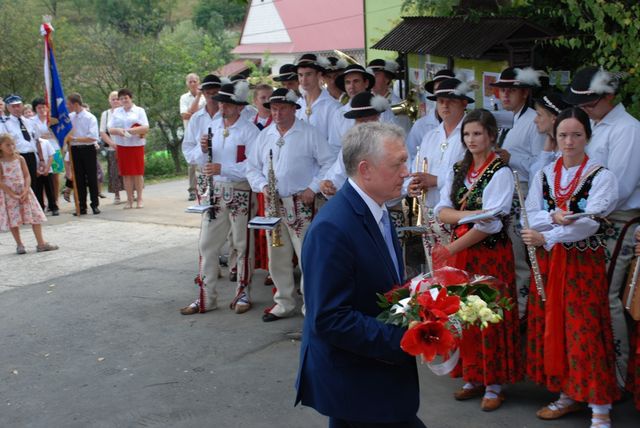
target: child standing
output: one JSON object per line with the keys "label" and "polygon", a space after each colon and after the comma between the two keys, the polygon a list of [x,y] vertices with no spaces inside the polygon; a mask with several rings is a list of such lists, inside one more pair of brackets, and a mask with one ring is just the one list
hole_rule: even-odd
{"label": "child standing", "polygon": [[37,252],[57,250],[57,246],[44,242],[41,224],[46,218],[35,195],[31,189],[29,172],[25,160],[18,154],[13,138],[8,134],[0,134],[0,231],[10,230],[17,244],[16,253],[25,255],[26,251],[20,237],[19,226],[23,224],[31,224],[37,241]]}

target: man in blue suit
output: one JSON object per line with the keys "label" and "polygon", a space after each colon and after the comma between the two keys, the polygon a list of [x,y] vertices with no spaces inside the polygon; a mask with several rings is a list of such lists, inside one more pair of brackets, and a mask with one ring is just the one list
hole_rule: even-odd
{"label": "man in blue suit", "polygon": [[416,415],[419,405],[419,387],[415,359],[402,351],[399,344],[405,329],[376,321],[379,310],[375,293],[384,293],[403,281],[403,266],[400,248],[384,202],[400,198],[403,181],[409,174],[406,163],[408,155],[404,143],[404,133],[398,126],[373,122],[357,125],[346,134],[343,140],[343,154],[348,180],[339,192],[323,208],[312,222],[303,244],[302,263],[305,268],[305,294],[306,314],[304,323],[296,401],[308,406],[329,417],[329,428],[359,428],[388,427],[425,428]]}

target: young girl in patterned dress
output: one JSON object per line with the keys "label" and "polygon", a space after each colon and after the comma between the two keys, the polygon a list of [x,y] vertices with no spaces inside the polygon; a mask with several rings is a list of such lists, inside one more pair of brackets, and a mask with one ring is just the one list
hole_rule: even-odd
{"label": "young girl in patterned dress", "polygon": [[[475,224],[455,226],[452,242],[444,248],[450,256],[447,264],[474,274],[490,275],[502,281],[504,285],[499,291],[501,295],[516,302],[516,290],[513,251],[502,218],[507,218],[512,208],[514,185],[512,172],[505,162],[495,155],[493,150],[497,135],[497,126],[494,116],[487,110],[474,110],[464,118],[461,127],[462,141],[466,148],[463,160],[455,164],[448,176],[442,189],[439,203],[434,210],[442,223],[455,225],[464,217],[486,211],[499,211],[495,217]],[[476,326],[463,330],[460,348],[460,363],[451,376],[463,378],[466,384],[453,395],[457,400],[466,400],[484,394],[481,404],[482,410],[491,411],[500,407],[505,398],[501,385],[520,381],[523,376],[519,338],[518,312],[516,307],[504,313],[504,321],[481,330]],[[434,265],[439,257],[434,254]]]}
{"label": "young girl in patterned dress", "polygon": [[46,218],[30,186],[30,177],[26,163],[16,150],[15,142],[9,134],[0,134],[0,231],[10,230],[17,244],[16,253],[25,255],[26,251],[20,237],[19,227],[23,224],[31,224],[37,241],[37,252],[57,250],[57,246],[45,242],[43,238],[41,224]]}
{"label": "young girl in patterned dress", "polygon": [[[599,233],[602,224],[598,219],[606,216],[613,210],[617,202],[618,188],[614,174],[590,159],[584,151],[591,134],[590,122],[585,112],[577,107],[565,110],[557,117],[554,132],[562,156],[539,172],[531,182],[526,204],[530,229],[522,230],[524,244],[538,246],[537,255],[547,300],[543,302],[535,287],[531,287],[528,311],[527,375],[536,383],[546,386],[550,391],[560,393],[559,399],[538,411],[537,416],[542,419],[551,420],[581,409],[579,402],[588,402],[593,412],[592,427],[605,428],[611,425],[609,414],[611,403],[619,397],[614,370],[614,352],[608,300],[608,286],[606,277],[604,244]],[[573,213],[591,213],[599,217],[566,218]]]}

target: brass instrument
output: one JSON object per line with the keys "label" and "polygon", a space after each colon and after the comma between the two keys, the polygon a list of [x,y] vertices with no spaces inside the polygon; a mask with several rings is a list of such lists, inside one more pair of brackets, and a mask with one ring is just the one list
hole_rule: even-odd
{"label": "brass instrument", "polygon": [[627,311],[631,314],[634,320],[638,320],[637,313],[636,314],[638,305],[634,305],[634,301],[638,299],[636,295],[637,291],[638,278],[640,273],[640,259],[636,259],[635,266],[633,270],[631,275],[631,279],[627,286],[625,290],[624,301],[624,306]]}
{"label": "brass instrument", "polygon": [[[280,206],[279,201],[280,201],[276,185],[277,181],[273,165],[273,153],[270,149],[269,154],[268,186],[269,210],[269,217],[280,217]],[[271,231],[271,247],[281,247],[282,245],[280,231],[280,224],[278,223]]]}
{"label": "brass instrument", "polygon": [[410,118],[412,122],[415,122],[418,117],[419,113],[419,103],[416,89],[411,89],[406,99],[401,102],[397,104],[392,105],[390,108],[394,115],[405,115]]}
{"label": "brass instrument", "polygon": [[[542,301],[546,302],[546,295],[544,290],[544,286],[536,254],[536,248],[532,245],[526,245],[527,250],[534,276],[535,285],[538,293]],[[518,172],[514,170],[513,173],[515,183],[515,187],[520,205],[520,213],[524,229],[529,229],[529,224],[521,188],[519,178]]]}
{"label": "brass instrument", "polygon": [[[417,219],[416,222],[416,226],[424,226],[424,214],[423,212],[426,195],[424,189],[422,189],[419,196],[413,198],[413,203],[412,210],[414,215]],[[426,157],[422,157],[422,163],[420,166],[420,158],[416,155],[416,171],[423,173],[427,173],[428,163]],[[419,146],[417,152],[419,155],[420,148]]]}
{"label": "brass instrument", "polygon": [[[213,175],[208,177],[209,187],[209,200],[211,207],[209,210],[209,222],[216,219],[215,207],[214,186],[214,180]],[[213,162],[213,157],[212,140],[213,136],[211,127],[209,126],[207,136],[207,142],[208,162],[211,163]]]}
{"label": "brass instrument", "polygon": [[343,59],[344,60],[350,65],[354,64],[358,64],[357,60],[351,56],[339,50],[333,50],[333,54],[339,59]]}

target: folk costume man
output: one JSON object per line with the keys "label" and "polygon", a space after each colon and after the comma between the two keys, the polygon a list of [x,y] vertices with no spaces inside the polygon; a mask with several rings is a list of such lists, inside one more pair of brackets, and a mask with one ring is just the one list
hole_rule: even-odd
{"label": "folk costume man", "polygon": [[[294,315],[296,308],[296,293],[293,272],[292,259],[294,251],[300,261],[302,241],[313,216],[313,206],[315,195],[319,190],[320,181],[330,166],[331,156],[326,141],[316,128],[296,119],[296,110],[300,108],[296,94],[291,90],[280,88],[275,90],[265,107],[270,108],[275,126],[271,126],[262,131],[255,142],[253,151],[249,152],[248,179],[254,192],[264,192],[266,207],[277,207],[282,221],[277,227],[282,245],[274,248],[271,233],[267,234],[268,246],[269,270],[276,288],[274,299],[275,305],[264,313],[263,321],[269,322]],[[277,192],[277,199],[269,197],[269,186]],[[271,164],[276,183],[269,182]],[[301,263],[300,268],[304,273],[304,267]],[[300,288],[303,292],[302,279]]]}
{"label": "folk costume man", "polygon": [[[198,75],[194,73],[189,73],[186,77],[186,84],[188,88],[187,92],[181,95],[179,102],[179,109],[181,117],[183,121],[183,128],[186,133],[188,122],[192,115],[204,106],[206,101],[202,95],[202,93],[199,89],[200,79]],[[189,186],[188,190],[189,194],[189,201],[196,201],[197,167],[193,164],[189,164],[188,170]]]}
{"label": "folk costume man", "polygon": [[254,94],[253,99],[254,107],[258,110],[252,121],[257,126],[260,131],[272,124],[272,118],[270,110],[264,107],[264,103],[266,103],[273,92],[273,88],[267,84],[259,84],[254,89]]}
{"label": "folk costume man", "polygon": [[337,109],[340,108],[340,104],[332,97],[327,90],[321,88],[320,84],[323,71],[329,63],[325,58],[318,57],[314,54],[303,54],[297,63],[296,67],[299,82],[304,94],[299,100],[300,108],[296,114],[297,118],[317,128],[325,139],[328,139],[332,116]]}
{"label": "folk costume man", "polygon": [[322,80],[326,86],[326,88],[330,95],[342,105],[348,104],[349,98],[345,92],[336,86],[335,80],[344,70],[348,65],[347,61],[341,58],[339,59],[333,56],[327,57],[329,64],[325,69],[322,76]]}
{"label": "folk costume man", "polygon": [[[546,137],[539,133],[534,122],[536,115],[535,109],[529,107],[529,99],[533,88],[541,86],[540,79],[540,73],[530,68],[523,69],[510,67],[502,71],[498,80],[490,85],[499,89],[499,97],[504,109],[514,114],[514,121],[512,129],[501,129],[498,138],[496,152],[512,169],[518,172],[520,180],[520,184],[523,194],[527,194],[529,177],[531,168],[543,148]],[[522,241],[519,215],[517,213],[510,223],[507,229],[514,253],[516,272],[516,282],[518,290],[518,306],[520,318],[525,317],[529,291],[530,273],[525,247]]]}
{"label": "folk costume man", "polygon": [[84,108],[81,96],[77,93],[67,96],[67,107],[70,113],[69,117],[73,127],[71,140],[71,155],[73,159],[73,175],[77,186],[80,215],[87,214],[87,185],[89,189],[90,205],[94,215],[100,213],[99,206],[99,195],[97,174],[96,147],[99,136],[98,123],[96,117]]}
{"label": "folk costume man", "polygon": [[405,329],[377,321],[376,293],[384,293],[403,281],[404,270],[400,248],[384,202],[401,197],[402,182],[408,175],[403,129],[390,124],[366,123],[352,128],[344,137],[344,158],[349,180],[313,221],[303,245],[302,263],[305,267],[307,311],[304,322],[297,386],[296,402],[308,406],[329,417],[329,428],[365,428],[373,427],[420,428],[425,426],[416,415],[419,404],[419,388],[415,359],[401,351],[400,342]]}
{"label": "folk costume man", "polygon": [[[403,102],[391,89],[394,80],[398,78],[400,74],[400,65],[395,61],[379,59],[374,59],[368,63],[367,69],[373,70],[375,78],[375,83],[371,90],[372,93],[385,97],[389,101],[390,105],[395,105]],[[408,134],[413,124],[407,115],[394,115],[394,123],[402,127]]]}
{"label": "folk costume man", "polygon": [[[31,180],[31,187],[36,193],[37,173],[37,157],[41,157],[41,151],[38,147],[39,141],[38,142],[39,135],[37,128],[31,120],[23,116],[23,99],[18,95],[10,95],[3,99],[10,114],[4,118],[3,124],[5,129],[13,138],[16,143],[16,149],[25,160],[28,168]],[[4,115],[4,110],[1,114]]]}
{"label": "folk costume man", "polygon": [[242,118],[240,112],[247,103],[249,88],[246,82],[223,85],[218,93],[212,98],[219,103],[221,118],[212,129],[213,138],[211,143],[212,157],[208,160],[207,136],[201,142],[201,151],[198,161],[207,177],[213,176],[213,187],[208,190],[213,193],[213,207],[207,212],[203,213],[200,251],[203,257],[202,278],[204,291],[199,299],[180,311],[186,315],[201,312],[201,306],[205,311],[217,308],[217,289],[220,252],[230,232],[233,248],[237,253],[237,265],[238,269],[236,295],[229,307],[239,314],[247,312],[251,307],[249,284],[251,279],[253,258],[253,232],[247,228],[249,218],[254,216],[257,208],[255,196],[251,191],[246,175],[246,156],[251,150],[260,131],[250,122]]}
{"label": "folk costume man", "polygon": [[[618,181],[618,202],[614,210],[607,218],[610,223],[605,234],[607,247],[607,264],[615,263],[609,286],[609,303],[613,327],[616,356],[616,373],[619,386],[624,386],[629,351],[628,331],[626,325],[624,312],[620,296],[622,285],[626,282],[628,268],[633,257],[633,228],[627,227],[626,233],[622,233],[629,221],[640,215],[640,122],[628,113],[623,104],[615,101],[619,85],[619,79],[611,73],[594,67],[589,67],[578,71],[564,94],[564,100],[583,109],[592,121],[592,136],[586,148],[587,155],[614,173]],[[618,254],[614,254],[616,243],[622,239],[622,248]]]}
{"label": "folk costume man", "polygon": [[[420,145],[423,138],[429,131],[437,127],[441,123],[442,119],[438,116],[436,108],[433,108],[424,116],[418,119],[413,125],[407,136],[406,143],[409,153],[412,166],[414,163],[417,150]],[[432,95],[442,81],[448,78],[454,78],[455,74],[450,69],[444,69],[437,72],[432,80],[425,83],[424,88],[428,93]]]}
{"label": "folk costume man", "polygon": [[[425,249],[429,256],[436,244],[448,242],[448,234],[436,218],[433,211],[440,199],[440,192],[445,183],[445,179],[452,169],[454,164],[463,159],[465,148],[461,141],[461,127],[467,105],[475,101],[466,94],[472,90],[472,84],[453,78],[441,80],[438,87],[428,99],[436,102],[437,112],[442,121],[438,126],[427,133],[421,141],[417,156],[421,161],[412,163],[412,174],[410,179],[405,182],[410,196],[418,196],[422,191],[426,192],[424,209],[426,221],[428,245]],[[423,159],[426,159],[427,172],[423,172]]]}
{"label": "folk costume man", "polygon": [[[350,104],[351,109],[344,114],[345,118],[350,119],[354,119],[356,125],[362,123],[379,121],[380,114],[389,108],[389,104],[386,98],[366,91],[360,93],[355,96]],[[336,192],[342,188],[348,178],[345,167],[343,157],[343,150],[341,149],[337,158],[325,176],[320,186],[321,191],[325,197],[330,197],[336,194]]]}
{"label": "folk costume man", "polygon": [[273,81],[279,82],[282,87],[288,89],[293,90],[299,98],[301,95],[299,89],[299,84],[297,72],[295,64],[283,64],[279,70],[279,74],[273,77]]}

